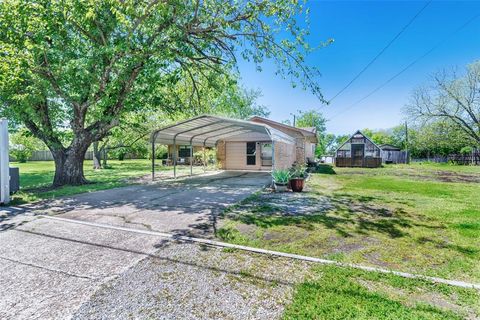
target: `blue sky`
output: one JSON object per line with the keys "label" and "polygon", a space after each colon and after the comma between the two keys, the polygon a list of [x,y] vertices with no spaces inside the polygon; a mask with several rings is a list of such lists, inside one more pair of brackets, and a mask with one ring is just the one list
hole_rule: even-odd
{"label": "blue sky", "polygon": [[[408,101],[411,91],[417,86],[427,82],[431,74],[446,68],[461,67],[480,58],[480,16],[460,32],[450,36],[457,29],[480,12],[480,1],[433,1],[413,23],[377,61],[341,95],[328,106],[323,105],[310,93],[299,88],[292,88],[289,81],[274,75],[275,68],[271,63],[265,62],[262,72],[257,72],[253,64],[243,62],[239,65],[243,83],[246,87],[260,89],[264,95],[258,101],[270,109],[272,119],[279,121],[292,118],[291,113],[300,110],[318,109],[328,118],[332,118],[327,125],[327,130],[335,134],[348,133],[367,127],[372,129],[387,128],[397,125],[402,121],[401,109]],[[344,86],[377,54],[426,3],[421,1],[312,1],[308,4],[311,9],[311,42],[316,43],[332,38],[336,41],[332,45],[321,49],[308,56],[307,63],[316,66],[322,74],[319,82],[326,100],[332,97]],[[384,88],[364,101],[340,115],[338,114],[363,97],[414,60],[443,40],[447,39],[443,44]]]}

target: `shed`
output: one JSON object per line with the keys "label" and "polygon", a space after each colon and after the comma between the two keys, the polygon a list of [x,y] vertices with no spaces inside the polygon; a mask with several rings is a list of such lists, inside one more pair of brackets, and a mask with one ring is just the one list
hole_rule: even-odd
{"label": "shed", "polygon": [[[231,170],[261,170],[270,171],[278,168],[289,168],[296,161],[295,152],[295,139],[291,136],[266,124],[254,122],[208,115],[202,115],[154,131],[151,136],[152,148],[152,154],[155,154],[155,145],[160,144],[168,145],[173,148],[172,157],[173,155],[174,176],[176,176],[176,167],[178,163],[178,151],[181,146],[187,146],[191,158],[195,147],[217,147],[217,158],[221,164],[222,169]],[[155,157],[152,157],[152,180],[155,176]],[[193,161],[190,161],[190,175],[192,172]]]}
{"label": "shed", "polygon": [[408,163],[408,155],[407,151],[402,151],[401,148],[395,146],[390,144],[382,144],[378,146],[380,147],[382,151],[381,152],[382,162],[386,164]]}
{"label": "shed", "polygon": [[358,129],[351,137],[341,144],[335,153],[335,165],[338,167],[367,167],[371,168],[380,167],[382,163],[381,153],[381,149],[370,139],[360,131]]}

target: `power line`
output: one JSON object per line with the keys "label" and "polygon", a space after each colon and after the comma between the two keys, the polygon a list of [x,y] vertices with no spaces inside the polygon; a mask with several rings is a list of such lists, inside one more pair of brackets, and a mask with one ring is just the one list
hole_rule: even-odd
{"label": "power line", "polygon": [[416,19],[427,7],[432,1],[433,0],[430,0],[418,11],[400,31],[395,36],[369,63],[345,86],[336,94],[328,101],[331,102],[337,97],[341,94],[369,68],[393,43],[397,40],[400,36]]}
{"label": "power line", "polygon": [[465,23],[449,35],[435,45],[427,51],[422,55],[417,58],[394,75],[388,79],[369,93],[365,96],[338,113],[328,119],[331,120],[344,113],[365,100],[383,88],[414,65],[423,59],[427,56],[432,52],[449,40],[454,35],[462,30],[479,17],[480,17],[480,14],[477,14],[470,19]]}

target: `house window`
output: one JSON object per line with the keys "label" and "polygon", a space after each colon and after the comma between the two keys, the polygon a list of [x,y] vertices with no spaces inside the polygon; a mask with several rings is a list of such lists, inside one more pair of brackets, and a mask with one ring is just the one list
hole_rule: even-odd
{"label": "house window", "polygon": [[272,160],[273,148],[271,143],[262,143],[261,146],[261,165],[264,166],[272,166]]}
{"label": "house window", "polygon": [[247,142],[246,147],[247,165],[256,165],[256,143],[254,142]]}
{"label": "house window", "polygon": [[190,157],[191,155],[190,150],[190,146],[179,146],[178,155],[179,158],[183,158]]}

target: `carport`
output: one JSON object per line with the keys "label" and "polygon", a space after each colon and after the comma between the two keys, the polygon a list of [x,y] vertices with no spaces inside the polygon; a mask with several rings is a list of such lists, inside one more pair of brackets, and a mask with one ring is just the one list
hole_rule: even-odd
{"label": "carport", "polygon": [[[190,146],[190,155],[193,159],[193,146],[203,147],[205,164],[205,147],[216,147],[219,141],[259,140],[271,142],[272,149],[271,160],[271,171],[277,167],[275,165],[277,160],[275,155],[279,156],[279,153],[275,151],[275,144],[278,143],[293,145],[295,142],[294,138],[276,129],[264,124],[241,120],[220,117],[208,115],[204,115],[186,120],[154,131],[151,136],[152,150],[152,180],[155,180],[155,148],[157,144],[172,145],[174,150],[172,154],[174,177],[177,178],[177,146],[184,145]],[[190,175],[193,175],[193,161],[190,161]]]}

